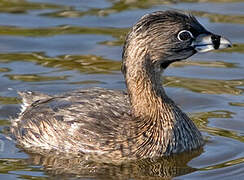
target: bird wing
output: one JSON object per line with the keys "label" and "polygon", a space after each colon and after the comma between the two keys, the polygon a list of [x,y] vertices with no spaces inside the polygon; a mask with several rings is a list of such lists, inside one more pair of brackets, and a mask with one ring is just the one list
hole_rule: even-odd
{"label": "bird wing", "polygon": [[116,139],[116,141],[125,139],[128,133],[126,130],[129,126],[128,119],[131,119],[127,94],[125,92],[119,91],[106,90],[99,88],[93,89],[81,90],[68,93],[58,96],[43,98],[34,102],[26,108],[15,122],[15,127],[13,127],[13,132],[15,135],[17,140],[21,138],[20,144],[25,147],[40,147],[43,149],[58,149],[67,152],[81,152],[85,153],[89,152],[102,153],[106,145],[110,143],[115,144],[114,140]]}

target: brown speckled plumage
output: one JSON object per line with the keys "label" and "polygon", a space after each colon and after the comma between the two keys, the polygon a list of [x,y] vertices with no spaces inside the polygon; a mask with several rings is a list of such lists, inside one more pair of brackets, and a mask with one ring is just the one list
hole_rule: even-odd
{"label": "brown speckled plumage", "polygon": [[[195,46],[192,45],[193,41],[201,34],[213,35],[202,27],[193,16],[174,11],[160,11],[143,16],[133,27],[129,33],[126,40],[123,54],[122,71],[125,77],[128,93],[120,91],[97,88],[80,90],[55,96],[51,96],[29,92],[21,94],[24,104],[24,108],[18,119],[14,120],[11,130],[15,137],[18,144],[24,148],[37,152],[44,150],[104,157],[117,160],[143,158],[168,155],[185,151],[189,151],[198,148],[203,145],[203,140],[200,133],[192,121],[176,105],[165,93],[161,83],[161,73],[170,63],[187,58],[196,53]],[[177,40],[177,34],[184,29],[190,30],[194,37],[183,41]]]}

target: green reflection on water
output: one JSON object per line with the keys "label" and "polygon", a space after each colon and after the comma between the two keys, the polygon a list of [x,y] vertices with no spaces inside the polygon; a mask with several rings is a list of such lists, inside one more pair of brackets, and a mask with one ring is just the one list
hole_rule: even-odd
{"label": "green reflection on water", "polygon": [[194,66],[201,67],[219,68],[235,68],[237,67],[236,64],[228,62],[216,61],[197,61],[191,60],[189,61],[181,61],[173,63],[171,66],[176,67]]}
{"label": "green reflection on water", "polygon": [[[42,13],[42,15],[52,17],[70,17],[68,18],[80,17],[89,15],[90,16],[106,16],[112,14],[135,9],[144,9],[159,5],[173,4],[178,2],[174,0],[137,0],[129,1],[125,0],[115,1],[109,1],[112,3],[110,7],[106,8],[92,8],[86,11],[80,11],[75,9],[71,6],[63,6],[55,4],[48,3],[34,2],[30,2],[23,0],[17,0],[13,1],[5,0],[0,0],[0,12],[9,13],[26,13],[30,10],[42,10],[51,9],[53,10],[58,9],[58,11],[51,12],[47,13]],[[223,15],[205,12],[199,12],[193,11],[196,15],[209,18],[213,22],[218,22],[235,23],[244,24],[244,16],[240,15]],[[242,2],[241,0],[207,0],[203,3],[225,3]],[[193,3],[202,2],[201,0],[183,0],[179,2]]]}
{"label": "green reflection on water", "polygon": [[3,72],[9,72],[12,71],[8,68],[0,68],[0,73]]}
{"label": "green reflection on water", "polygon": [[3,126],[1,127],[5,126],[9,125],[7,126],[11,125],[11,123],[8,118],[7,120],[5,119],[0,119],[0,126]]}
{"label": "green reflection on water", "polygon": [[171,77],[167,76],[169,77],[165,77],[165,84],[170,87],[176,87],[185,88],[191,91],[199,93],[212,94],[225,94],[240,95],[242,92],[243,94],[243,89],[237,87],[244,84],[244,80],[243,79],[239,80],[225,80],[205,79],[199,79],[180,77]]}
{"label": "green reflection on water", "polygon": [[[17,175],[17,177],[25,179],[32,179],[37,180],[50,179],[45,176],[47,175],[44,175],[40,167],[34,167],[27,164],[24,160],[14,159],[0,159],[0,173],[5,174],[10,174]],[[37,173],[37,176],[35,176],[35,173]],[[24,175],[26,174],[32,174],[30,175]],[[30,172],[32,173],[27,173]]]}
{"label": "green reflection on water", "polygon": [[22,160],[10,159],[0,159],[0,173],[7,173],[12,170],[13,170],[13,166],[14,168],[14,170],[21,169],[25,169],[26,167],[27,166],[20,161]]}
{"label": "green reflection on water", "polygon": [[79,81],[73,82],[69,82],[69,84],[105,84],[107,83],[96,80],[87,80],[85,81]]}
{"label": "green reflection on water", "polygon": [[[120,1],[114,1],[111,7],[101,9],[99,8],[93,8],[86,11],[80,11],[73,9],[60,10],[58,11],[48,13],[44,13],[41,15],[52,17],[60,17],[58,18],[65,17],[73,18],[76,17],[80,17],[89,15],[90,16],[107,16],[112,14],[135,9],[144,9],[159,5],[172,4],[174,4],[178,2],[174,0],[138,0],[130,1],[122,0]],[[243,24],[244,22],[244,16],[242,15],[232,15],[230,14],[228,15],[212,13],[200,11],[190,11],[194,14],[198,16],[205,17],[209,18],[211,22],[233,23]],[[221,3],[226,2],[224,3],[243,2],[240,0],[207,0],[203,2],[206,3]],[[183,0],[180,2],[193,3],[197,3],[197,2],[201,3],[203,1],[197,0]]]}
{"label": "green reflection on water", "polygon": [[240,53],[244,53],[244,44],[233,44],[233,47],[225,49],[219,51],[215,51],[219,53],[223,52],[230,53],[235,52]]}
{"label": "green reflection on water", "polygon": [[0,12],[9,13],[27,13],[27,11],[32,10],[50,9],[64,8],[64,6],[60,6],[55,4],[43,3],[38,3],[30,2],[23,0],[1,0],[0,3]]}
{"label": "green reflection on water", "polygon": [[195,114],[191,115],[191,119],[198,125],[198,127],[204,128],[202,129],[206,130],[210,127],[207,127],[208,120],[211,118],[232,118],[232,115],[234,115],[234,113],[229,111],[223,110],[219,110],[217,111],[213,111],[205,112],[193,113]]}
{"label": "green reflection on water", "polygon": [[217,169],[221,168],[228,167],[236,165],[243,163],[244,163],[244,158],[242,157],[243,158],[233,159],[235,160],[226,161],[226,162],[211,166],[203,168],[200,169],[202,170],[206,170]]}
{"label": "green reflection on water", "polygon": [[244,137],[239,135],[237,132],[220,128],[214,127],[212,127],[208,125],[208,121],[211,119],[229,119],[231,120],[235,114],[235,113],[225,110],[217,110],[219,111],[213,111],[205,112],[193,113],[195,114],[191,115],[191,118],[200,129],[209,134],[216,136],[220,136],[229,138],[237,140],[240,142],[244,142]]}
{"label": "green reflection on water", "polygon": [[240,24],[244,24],[244,15],[236,15],[228,14],[228,15],[212,13],[208,12],[196,11],[191,11],[194,15],[202,17],[204,17],[208,18],[211,22],[220,23],[231,23]]}
{"label": "green reflection on water", "polygon": [[229,105],[233,106],[237,106],[244,107],[244,103],[238,102],[230,102]]}
{"label": "green reflection on water", "polygon": [[127,28],[104,28],[86,27],[82,27],[72,26],[64,25],[66,26],[62,26],[43,28],[26,28],[18,27],[0,26],[0,35],[4,36],[8,36],[35,37],[47,37],[59,35],[68,35],[73,34],[71,35],[82,34],[90,34],[103,35],[107,35],[112,37],[116,39],[112,41],[106,41],[99,43],[109,46],[119,46],[123,45],[125,37],[129,29]]}
{"label": "green reflection on water", "polygon": [[0,26],[0,35],[22,36],[37,37],[42,37],[58,35],[67,34],[90,34],[105,35],[109,35],[113,37],[119,37],[122,35],[126,36],[124,35],[128,32],[128,28],[99,28],[91,27],[71,26],[66,25],[62,26],[44,28],[30,28],[14,27],[4,26]]}
{"label": "green reflection on water", "polygon": [[[9,62],[18,61],[25,61],[34,62],[45,67],[59,68],[65,70],[77,70],[84,73],[102,73],[106,74],[110,73],[110,74],[120,70],[121,63],[119,62],[103,58],[103,57],[92,55],[66,55],[54,57],[48,57],[43,53],[14,53],[10,54],[0,54],[0,62],[5,62],[5,63]],[[9,77],[13,79],[30,79],[28,75],[17,77],[19,76],[14,76],[6,75]],[[34,78],[36,77],[32,76],[30,77]],[[60,78],[64,80],[64,77]]]}
{"label": "green reflection on water", "polygon": [[73,9],[56,11],[56,12],[47,13],[41,14],[45,16],[56,17],[81,17],[86,15],[101,16],[107,16],[112,14],[117,13],[124,11],[136,9],[142,9],[149,8],[155,5],[165,4],[169,4],[175,1],[173,0],[135,0],[131,1],[125,0],[122,0],[118,1],[112,1],[112,5],[110,7],[106,8],[93,8],[83,12],[79,11]]}
{"label": "green reflection on water", "polygon": [[44,76],[33,74],[9,74],[4,76],[8,77],[11,80],[17,80],[27,82],[33,82],[46,81],[63,80],[67,79],[68,76]]}
{"label": "green reflection on water", "polygon": [[[112,14],[130,10],[139,9],[144,9],[159,5],[175,4],[180,3],[174,0],[135,0],[131,1],[125,0],[121,0],[119,1],[112,1],[112,5],[110,7],[106,8],[93,8],[86,11],[80,11],[73,9],[60,10],[58,11],[48,13],[44,13],[41,15],[52,17],[70,17],[68,18],[80,17],[89,15],[90,16],[107,16]],[[244,16],[234,16],[235,21],[231,21],[231,19],[227,16],[223,15],[223,16],[218,14],[216,18],[216,14],[210,14],[207,16],[210,16],[216,22],[225,22],[236,23],[240,21],[243,22],[243,18]],[[237,2],[243,2],[240,0],[205,0],[204,3],[221,3],[226,2],[230,3]],[[193,3],[202,2],[201,0],[182,0],[179,2]],[[198,13],[198,15],[202,15],[204,14],[202,13]],[[205,17],[207,13],[204,13]]]}
{"label": "green reflection on water", "polygon": [[19,99],[15,97],[8,97],[0,96],[0,104],[18,104],[19,103]]}

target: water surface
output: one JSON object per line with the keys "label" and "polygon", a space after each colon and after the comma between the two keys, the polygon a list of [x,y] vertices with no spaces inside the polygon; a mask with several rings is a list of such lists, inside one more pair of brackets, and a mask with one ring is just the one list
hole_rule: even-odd
{"label": "water surface", "polygon": [[[94,0],[90,1],[72,0],[1,0],[0,5],[0,142],[0,179],[57,179],[61,178],[88,179],[144,179],[158,179],[162,178],[173,179],[241,179],[244,175],[244,100],[243,96],[244,86],[244,2],[240,0],[207,0],[203,1],[191,0],[151,0]],[[96,86],[113,89],[125,89],[124,80],[120,71],[120,64],[123,41],[128,29],[145,13],[169,8],[175,8],[191,12],[196,15],[199,21],[211,31],[228,37],[234,44],[234,48],[193,56],[189,60],[173,64],[164,72],[164,79],[167,93],[189,114],[200,129],[206,140],[206,145],[197,152],[187,153],[167,158],[131,162],[120,165],[115,165],[80,161],[78,157],[59,157],[26,153],[5,137],[10,123],[10,118],[15,118],[19,111],[21,101],[17,95],[17,91],[29,90],[52,94],[60,93],[71,90]]]}

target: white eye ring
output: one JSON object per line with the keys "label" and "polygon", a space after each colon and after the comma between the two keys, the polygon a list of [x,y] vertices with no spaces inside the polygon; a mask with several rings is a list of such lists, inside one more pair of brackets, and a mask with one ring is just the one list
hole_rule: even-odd
{"label": "white eye ring", "polygon": [[183,40],[185,39],[181,39],[180,35],[183,33],[188,33],[189,34],[191,38],[195,38],[194,37],[190,31],[186,30],[183,30],[179,32],[177,36],[178,40],[183,41],[185,41],[189,39],[190,38]]}

